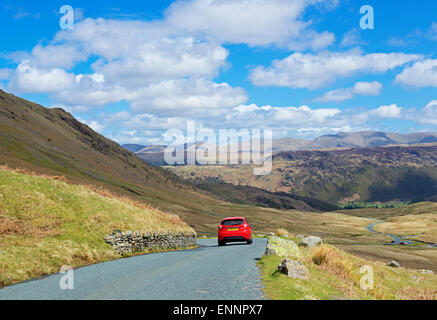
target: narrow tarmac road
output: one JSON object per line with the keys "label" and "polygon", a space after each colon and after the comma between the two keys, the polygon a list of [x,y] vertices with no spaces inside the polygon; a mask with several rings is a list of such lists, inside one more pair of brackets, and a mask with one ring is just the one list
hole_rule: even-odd
{"label": "narrow tarmac road", "polygon": [[62,275],[58,274],[0,289],[0,300],[16,299],[57,300],[104,300],[121,299],[144,300],[253,300],[263,299],[262,284],[260,278],[260,273],[255,261],[262,256],[266,245],[266,239],[254,239],[253,245],[230,244],[225,247],[217,247],[217,240],[198,240],[200,248],[195,250],[159,253],[128,258],[85,267],[74,270],[74,290],[63,290],[59,287]]}

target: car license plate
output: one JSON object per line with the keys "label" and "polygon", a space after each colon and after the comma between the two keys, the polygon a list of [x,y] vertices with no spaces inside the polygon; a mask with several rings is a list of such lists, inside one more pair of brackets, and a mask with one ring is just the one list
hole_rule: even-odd
{"label": "car license plate", "polygon": [[228,231],[237,231],[240,229],[238,228],[230,228],[232,229],[228,229]]}

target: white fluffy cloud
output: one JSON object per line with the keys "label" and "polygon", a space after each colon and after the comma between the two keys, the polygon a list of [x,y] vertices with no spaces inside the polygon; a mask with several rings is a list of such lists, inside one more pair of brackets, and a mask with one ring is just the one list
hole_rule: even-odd
{"label": "white fluffy cloud", "polygon": [[185,110],[186,115],[202,114],[214,115],[214,111],[218,113],[226,112],[227,109],[246,102],[248,98],[244,90],[239,88],[233,88],[225,83],[217,83],[202,79],[182,79],[180,80],[169,80],[150,85],[138,92],[136,97],[132,104],[132,110],[137,113],[150,112],[156,112],[166,115],[180,114],[180,109]]}
{"label": "white fluffy cloud", "polygon": [[343,78],[359,73],[366,74],[381,74],[412,61],[418,60],[421,56],[412,54],[396,53],[383,53],[363,54],[358,50],[338,53],[334,52],[324,52],[316,54],[311,54],[295,53],[282,60],[276,60],[272,62],[271,66],[267,68],[259,66],[252,71],[250,75],[250,79],[253,84],[259,86],[274,86],[294,88],[302,88],[315,89],[323,87],[334,82],[336,79]]}
{"label": "white fluffy cloud", "polygon": [[383,85],[379,82],[375,81],[373,82],[359,82],[355,83],[354,87],[343,89],[338,89],[329,91],[322,96],[315,99],[316,101],[327,102],[340,102],[354,98],[356,94],[359,95],[378,95],[382,93]]}
{"label": "white fluffy cloud", "polygon": [[[128,100],[135,112],[161,112],[174,115],[188,115],[206,111],[213,114],[246,102],[247,95],[242,88],[234,88],[225,83],[216,83],[212,81],[227,64],[228,50],[222,46],[226,43],[242,43],[251,46],[266,46],[270,45],[298,49],[310,48],[318,50],[330,45],[336,39],[332,33],[312,29],[312,22],[305,19],[303,14],[308,7],[313,5],[331,8],[339,4],[336,0],[192,0],[187,1],[177,0],[165,11],[162,19],[149,21],[127,20],[89,19],[77,21],[74,30],[60,31],[48,45],[36,45],[30,53],[14,55],[20,66],[14,72],[10,86],[12,90],[19,92],[48,92],[56,104],[62,104],[69,110],[85,111],[89,107]],[[75,75],[72,70],[79,62],[89,62],[90,58],[95,59],[87,75]],[[97,76],[103,80],[97,81]]]}
{"label": "white fluffy cloud", "polygon": [[359,29],[355,28],[345,34],[344,35],[342,41],[340,45],[343,47],[351,47],[365,44],[366,43],[362,40],[361,35]]}
{"label": "white fluffy cloud", "polygon": [[8,80],[10,78],[11,74],[12,73],[10,69],[4,68],[0,68],[0,80]]}
{"label": "white fluffy cloud", "polygon": [[60,68],[46,69],[39,69],[34,67],[29,64],[29,61],[25,60],[17,67],[11,80],[10,87],[16,90],[27,92],[46,93],[59,91],[69,87],[74,83],[75,79],[74,75],[65,71],[66,70]]}
{"label": "white fluffy cloud", "polygon": [[372,81],[374,82],[357,82],[354,87],[353,90],[355,94],[366,95],[379,95],[383,89],[383,85],[376,81]]}
{"label": "white fluffy cloud", "polygon": [[[15,71],[11,84],[13,90],[21,92],[49,92],[56,103],[65,105],[66,109],[87,112],[86,106],[101,106],[122,101],[130,102],[134,111],[192,115],[196,113],[211,112],[215,109],[221,110],[246,102],[247,96],[242,88],[233,88],[225,83],[216,83],[210,80],[218,74],[220,68],[225,67],[228,51],[219,44],[197,40],[191,37],[158,37],[166,30],[157,33],[153,32],[155,26],[150,23],[131,21],[116,21],[100,19],[95,20],[87,19],[76,24],[75,29],[67,34],[64,30],[58,33],[54,44],[44,47],[37,45]],[[93,73],[84,75],[70,73],[66,70],[80,61],[86,60],[91,56],[97,56],[98,60],[91,66]]]}
{"label": "white fluffy cloud", "polygon": [[209,78],[218,74],[219,69],[225,65],[228,51],[219,45],[199,42],[192,38],[174,39],[163,38],[152,42],[136,43],[132,45],[137,48],[129,53],[121,56],[117,59],[108,63],[103,58],[93,65],[95,71],[105,75],[106,79],[112,83],[116,83],[128,86],[141,86],[150,83],[170,79],[174,79],[188,77],[202,77]]}
{"label": "white fluffy cloud", "polygon": [[60,90],[51,96],[56,100],[61,101],[65,104],[75,106],[73,105],[90,106],[96,106],[100,107],[112,103],[116,103],[127,99],[131,94],[124,88],[117,86],[107,86],[103,83],[101,84],[92,80],[90,76],[87,76],[78,81],[67,88]]}
{"label": "white fluffy cloud", "polygon": [[223,43],[243,43],[253,46],[261,46],[273,44],[294,49],[312,48],[317,49],[323,48],[331,44],[335,38],[333,34],[326,32],[318,33],[313,30],[309,29],[310,22],[302,20],[302,14],[308,6],[316,4],[328,6],[335,6],[338,1],[320,0],[199,0],[191,1],[176,1],[166,12],[165,23],[174,29],[178,30],[182,33],[189,33]]}
{"label": "white fluffy cloud", "polygon": [[420,113],[418,117],[417,121],[422,124],[429,124],[437,126],[437,100],[432,100],[434,101],[429,102],[425,107]]}
{"label": "white fluffy cloud", "polygon": [[38,45],[34,47],[31,53],[28,58],[28,63],[34,67],[39,68],[44,68],[48,69],[53,68],[62,68],[69,69],[73,67],[76,63],[87,60],[87,54],[81,51],[78,46],[72,45],[66,44],[68,45],[50,45],[44,46]]}
{"label": "white fluffy cloud", "polygon": [[369,111],[369,115],[371,119],[396,119],[401,118],[402,113],[403,109],[397,105],[395,104],[390,104],[392,105],[387,105],[379,107],[380,108],[374,109]]}
{"label": "white fluffy cloud", "polygon": [[341,117],[342,111],[335,108],[327,108],[313,109],[307,106],[293,107],[295,106],[285,107],[261,106],[253,105],[242,105],[235,108],[226,117],[226,122],[228,126],[243,127],[268,127],[268,126],[290,130],[296,130],[302,127],[303,123],[306,126],[338,126],[338,121]]}
{"label": "white fluffy cloud", "polygon": [[396,83],[398,83],[416,87],[437,87],[437,59],[434,60],[429,59],[417,62],[403,70],[396,78]]}

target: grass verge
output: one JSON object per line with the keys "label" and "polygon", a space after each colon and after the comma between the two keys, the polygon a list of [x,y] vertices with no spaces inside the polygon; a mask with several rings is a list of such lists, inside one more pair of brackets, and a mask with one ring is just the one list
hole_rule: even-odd
{"label": "grass verge", "polygon": [[[437,276],[423,274],[417,271],[403,268],[396,269],[388,267],[383,262],[375,262],[366,260],[347,253],[333,246],[323,245],[317,248],[307,249],[301,249],[302,255],[300,261],[310,270],[310,280],[296,280],[278,272],[278,265],[283,258],[276,256],[265,256],[257,263],[261,269],[266,294],[267,298],[275,300],[396,300],[437,300]],[[372,266],[374,274],[374,289],[363,290],[359,284],[364,274],[359,272],[363,266]]]}
{"label": "grass verge", "polygon": [[191,233],[195,232],[177,216],[168,214],[144,204],[125,198],[117,197],[106,191],[89,187],[68,184],[60,177],[49,177],[37,176],[0,169],[0,286],[10,285],[14,283],[58,272],[62,265],[77,267],[114,259],[121,257],[103,240],[103,236],[115,230],[137,230],[143,232],[176,232]]}

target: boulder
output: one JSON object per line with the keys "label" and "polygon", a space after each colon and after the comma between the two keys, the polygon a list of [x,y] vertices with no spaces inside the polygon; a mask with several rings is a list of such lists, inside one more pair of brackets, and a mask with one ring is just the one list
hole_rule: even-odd
{"label": "boulder", "polygon": [[294,241],[290,240],[283,239],[275,236],[269,238],[265,252],[265,255],[274,255],[282,257],[287,257],[291,258],[300,256],[300,252],[298,247]]}
{"label": "boulder", "polygon": [[309,248],[316,247],[319,245],[323,243],[321,238],[319,237],[314,236],[310,236],[302,239],[299,245],[300,246]]}
{"label": "boulder", "polygon": [[400,268],[401,267],[399,263],[396,261],[391,261],[386,264],[388,267],[396,268]]}
{"label": "boulder", "polygon": [[305,280],[309,280],[309,271],[301,262],[292,260],[285,258],[278,267],[278,270],[282,273],[283,273],[292,278],[297,279]]}

